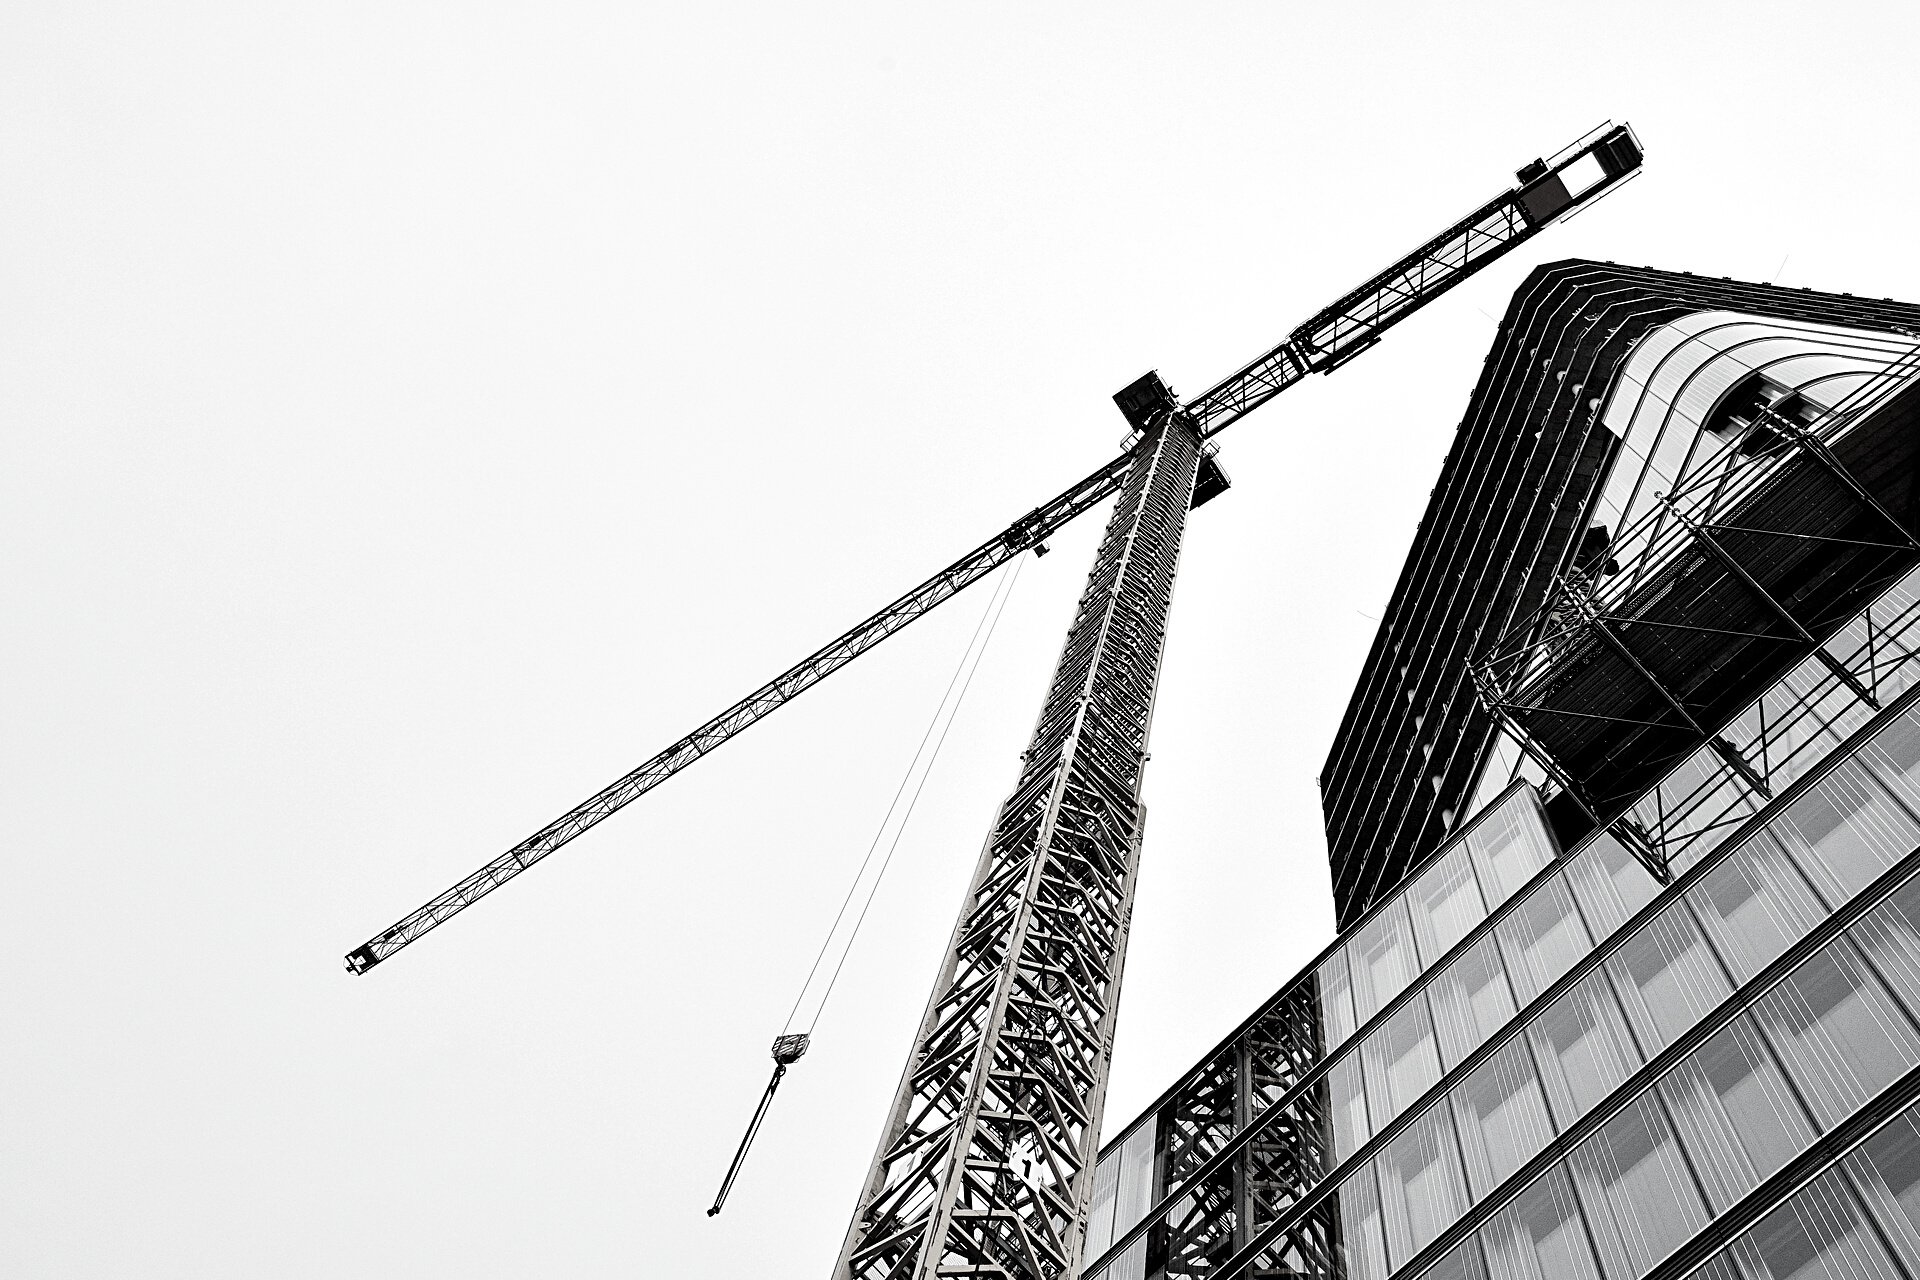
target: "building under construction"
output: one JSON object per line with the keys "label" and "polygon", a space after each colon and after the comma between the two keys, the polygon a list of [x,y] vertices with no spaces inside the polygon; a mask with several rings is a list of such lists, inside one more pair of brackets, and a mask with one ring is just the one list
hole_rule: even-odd
{"label": "building under construction", "polygon": [[1358,1280],[1639,1280],[1650,1278],[1920,1277],[1920,425],[1920,307],[1576,260],[1533,271],[1504,317],[1320,778],[1339,931],[1334,943],[1101,1148],[1082,1257],[1088,1280],[1351,1275]]}
{"label": "building under construction", "polygon": [[[1920,307],[1578,261],[1539,268],[1520,288],[1500,328],[1321,776],[1338,938],[1104,1147],[1099,1139],[1144,828],[1143,778],[1165,628],[1188,512],[1228,489],[1214,437],[1310,374],[1335,372],[1466,278],[1631,180],[1643,159],[1631,128],[1608,124],[1516,173],[1517,182],[1309,318],[1264,354],[1186,402],[1151,372],[1114,396],[1132,430],[1121,454],[346,954],[349,971],[368,972],[970,585],[1043,548],[1053,530],[1115,500],[1017,778],[989,828],[833,1271],[838,1280],[1323,1277],[1524,1280],[1920,1278],[1920,730]],[[782,1076],[808,1049],[810,1024],[788,1026],[773,1042],[774,1072],[709,1213],[718,1214]]]}

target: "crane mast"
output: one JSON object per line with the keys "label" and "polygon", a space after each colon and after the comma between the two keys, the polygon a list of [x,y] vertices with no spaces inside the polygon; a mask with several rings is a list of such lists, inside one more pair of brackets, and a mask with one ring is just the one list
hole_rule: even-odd
{"label": "crane mast", "polygon": [[1091,1182],[1144,817],[1139,800],[1152,705],[1178,556],[1201,456],[1199,433],[1183,415],[1163,412],[1147,427],[1089,575],[1013,793],[1003,805],[979,861],[843,1252],[838,1275],[861,1280],[944,1271],[1037,1277],[1063,1275],[1075,1260]]}

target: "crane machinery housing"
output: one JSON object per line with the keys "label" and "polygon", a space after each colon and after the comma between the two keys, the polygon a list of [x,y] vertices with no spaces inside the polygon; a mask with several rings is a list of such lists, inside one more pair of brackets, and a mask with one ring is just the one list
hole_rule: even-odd
{"label": "crane machinery housing", "polygon": [[982,849],[835,1269],[836,1280],[917,1280],[939,1276],[993,1276],[1039,1280],[1078,1275],[1144,826],[1141,787],[1162,646],[1187,513],[1228,488],[1212,437],[1309,374],[1331,372],[1379,341],[1386,330],[1550,225],[1602,197],[1639,172],[1642,151],[1630,127],[1603,125],[1554,157],[1524,166],[1513,186],[1299,325],[1280,344],[1185,403],[1152,371],[1113,397],[1133,432],[1120,455],[348,953],[347,969],[365,973],[760,719],[1108,498],[1117,496],[1016,781]]}

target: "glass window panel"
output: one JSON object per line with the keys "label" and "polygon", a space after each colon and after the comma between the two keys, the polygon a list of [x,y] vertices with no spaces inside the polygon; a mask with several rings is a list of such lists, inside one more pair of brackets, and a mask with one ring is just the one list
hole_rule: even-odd
{"label": "glass window panel", "polygon": [[1393,1139],[1375,1160],[1389,1257],[1395,1267],[1403,1264],[1461,1216],[1468,1202],[1446,1106],[1440,1105],[1430,1107]]}
{"label": "glass window panel", "polygon": [[1419,1275],[1419,1280],[1485,1280],[1486,1273],[1481,1256],[1478,1239],[1469,1238]]}
{"label": "glass window panel", "polygon": [[1876,688],[1883,702],[1889,701],[1910,686],[1920,674],[1920,663],[1914,662],[1915,624],[1920,621],[1906,587],[1902,584],[1889,590],[1871,608],[1872,619],[1878,632],[1870,662],[1868,655],[1863,654],[1850,663],[1855,669],[1872,671]]}
{"label": "glass window panel", "polygon": [[1893,1280],[1902,1275],[1848,1193],[1837,1169],[1807,1185],[1733,1244],[1731,1250],[1752,1280]]}
{"label": "glass window panel", "polygon": [[1675,1138],[1652,1095],[1642,1095],[1600,1128],[1568,1161],[1599,1252],[1602,1270],[1609,1280],[1634,1280],[1694,1234],[1707,1221],[1707,1213],[1682,1160]]}
{"label": "glass window panel", "polygon": [[1659,1089],[1715,1212],[1724,1211],[1812,1142],[1815,1132],[1774,1060],[1749,1020],[1743,1016],[1711,1037],[1661,1081]]}
{"label": "glass window panel", "polygon": [[1372,1167],[1368,1165],[1359,1169],[1342,1183],[1336,1195],[1341,1231],[1341,1248],[1345,1263],[1345,1275],[1352,1280],[1385,1280],[1388,1270],[1384,1248],[1380,1204]]}
{"label": "glass window panel", "polygon": [[1828,914],[1806,882],[1776,843],[1762,832],[1745,842],[1705,875],[1686,897],[1737,983],[1746,981]]}
{"label": "glass window panel", "polygon": [[1325,1031],[1326,1049],[1329,1053],[1350,1038],[1356,1029],[1345,948],[1339,948],[1315,971]]}
{"label": "glass window panel", "polygon": [[1539,1081],[1525,1038],[1514,1038],[1472,1071],[1451,1093],[1469,1186],[1476,1198],[1487,1194],[1545,1146],[1554,1134]]}
{"label": "glass window panel", "polygon": [[1517,906],[1495,928],[1517,1000],[1523,1007],[1591,950],[1589,940],[1564,881],[1555,878],[1542,885]]}
{"label": "glass window panel", "polygon": [[1833,906],[1837,907],[1920,843],[1920,827],[1872,780],[1860,759],[1843,762],[1780,815],[1771,826]]}
{"label": "glass window panel", "polygon": [[1920,1126],[1912,1109],[1876,1132],[1845,1161],[1870,1210],[1901,1255],[1911,1263],[1920,1263]]}
{"label": "glass window panel", "polygon": [[1750,817],[1760,811],[1763,801],[1742,778],[1726,767],[1710,791],[1704,793],[1686,821],[1677,825],[1670,824],[1665,836],[1664,850],[1671,873],[1677,876],[1707,858]]}
{"label": "glass window panel", "polygon": [[1648,1056],[1653,1055],[1719,1005],[1732,988],[1685,908],[1676,904],[1625,941],[1606,964],[1629,1020]]}
{"label": "glass window panel", "polygon": [[1810,958],[1756,1004],[1754,1014],[1824,1129],[1838,1122],[1920,1060],[1920,1038],[1885,990],[1866,970],[1845,939],[1836,939],[1828,948]]}
{"label": "glass window panel", "polygon": [[1092,1203],[1087,1204],[1087,1257],[1099,1257],[1114,1240],[1114,1188],[1119,1180],[1119,1162],[1116,1153],[1094,1166],[1092,1173]]}
{"label": "glass window panel", "polygon": [[1774,707],[1777,719],[1769,725],[1768,740],[1765,745],[1768,775],[1776,792],[1802,776],[1818,764],[1840,745],[1840,741],[1809,707],[1796,704]]}
{"label": "glass window panel", "polygon": [[[1890,701],[1909,688],[1920,678],[1920,662],[1915,662],[1916,654],[1906,649],[1895,650],[1888,646],[1881,649],[1874,664],[1877,672],[1875,689],[1883,703]],[[1909,631],[1907,638],[1910,642],[1913,637]]]}
{"label": "glass window panel", "polygon": [[1440,1077],[1440,1063],[1425,999],[1418,994],[1363,1041],[1361,1049],[1368,1091],[1370,1114],[1376,1125],[1383,1125],[1418,1100]]}
{"label": "glass window panel", "polygon": [[1659,893],[1660,886],[1644,866],[1611,836],[1603,832],[1568,863],[1568,880],[1588,926],[1597,938],[1605,938],[1615,931]]}
{"label": "glass window panel", "polygon": [[1864,950],[1871,965],[1911,1012],[1920,1013],[1920,878],[1914,878],[1900,885],[1878,906],[1848,929],[1848,935]]}
{"label": "glass window panel", "polygon": [[1405,988],[1419,971],[1404,900],[1395,898],[1380,914],[1357,930],[1347,948],[1351,972],[1356,1020],[1362,1025]]}
{"label": "glass window panel", "polygon": [[1148,1239],[1143,1237],[1118,1254],[1115,1259],[1098,1273],[1096,1280],[1145,1280]]}
{"label": "glass window panel", "polygon": [[1097,1163],[1094,1187],[1089,1207],[1086,1232],[1085,1257],[1096,1258],[1110,1246],[1113,1240],[1114,1198],[1117,1187],[1120,1151],[1115,1151]]}
{"label": "glass window panel", "polygon": [[[1089,1211],[1085,1257],[1090,1260],[1106,1250],[1115,1238],[1138,1223],[1152,1205],[1156,1123],[1150,1120],[1137,1126],[1097,1167],[1093,1201]],[[1129,1250],[1102,1274],[1110,1280],[1142,1274],[1145,1240]]]}
{"label": "glass window panel", "polygon": [[1140,1125],[1127,1139],[1122,1149],[1116,1190],[1115,1229],[1116,1235],[1131,1229],[1144,1217],[1153,1204],[1155,1192],[1156,1123],[1145,1123]]}
{"label": "glass window panel", "polygon": [[1873,718],[1874,710],[1841,682],[1828,675],[1817,692],[1808,697],[1809,712],[1835,739],[1844,740],[1863,727]]}
{"label": "glass window panel", "polygon": [[1480,1234],[1490,1280],[1600,1280],[1593,1255],[1565,1169],[1555,1168],[1522,1191],[1507,1207],[1494,1216]]}
{"label": "glass window panel", "polygon": [[1742,716],[1744,727],[1728,734],[1748,759],[1761,766],[1776,792],[1807,772],[1840,745],[1840,739],[1822,719],[1818,708],[1809,703],[1819,701],[1818,695],[1838,682],[1817,659],[1809,658],[1764,694],[1762,701]]}
{"label": "glass window panel", "polygon": [[1595,970],[1584,977],[1542,1013],[1528,1029],[1554,1115],[1564,1129],[1587,1112],[1638,1067],[1640,1060],[1603,971]]}
{"label": "glass window panel", "polygon": [[1347,1159],[1371,1136],[1363,1087],[1359,1052],[1350,1052],[1331,1067],[1327,1076],[1331,1124],[1336,1162]]}
{"label": "glass window panel", "polygon": [[1422,957],[1429,966],[1438,960],[1486,916],[1486,912],[1465,846],[1461,845],[1437,861],[1416,879],[1408,895],[1416,937]]}
{"label": "glass window panel", "polygon": [[1920,808],[1920,723],[1910,711],[1885,725],[1860,752],[1859,756],[1890,789],[1912,807]]}
{"label": "glass window panel", "polygon": [[1555,851],[1534,795],[1529,789],[1516,792],[1501,808],[1489,814],[1469,831],[1465,839],[1480,875],[1489,910],[1508,899],[1554,859]]}
{"label": "glass window panel", "polygon": [[1700,747],[1677,763],[1635,809],[1636,814],[1659,843],[1669,845],[1696,825],[1685,820],[1699,807],[1702,793],[1710,790],[1725,773],[1725,763],[1707,747]]}
{"label": "glass window panel", "polygon": [[1856,658],[1864,660],[1871,633],[1864,615],[1856,615],[1829,638],[1822,647],[1844,665],[1853,666]]}
{"label": "glass window panel", "polygon": [[1494,939],[1489,935],[1478,940],[1435,977],[1427,991],[1444,1063],[1449,1069],[1457,1065],[1514,1015],[1515,1005]]}
{"label": "glass window panel", "polygon": [[1752,789],[1710,746],[1703,746],[1659,784],[1658,793],[1639,805],[1635,811],[1663,849],[1671,867],[1690,867],[1725,840],[1739,823],[1758,809]]}
{"label": "glass window panel", "polygon": [[1735,1262],[1730,1252],[1724,1251],[1688,1275],[1687,1280],[1751,1280]]}

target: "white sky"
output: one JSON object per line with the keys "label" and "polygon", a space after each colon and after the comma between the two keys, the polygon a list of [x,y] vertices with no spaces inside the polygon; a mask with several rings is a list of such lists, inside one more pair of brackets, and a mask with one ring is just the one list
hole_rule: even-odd
{"label": "white sky", "polygon": [[1101,521],[1088,519],[1027,570],[810,1056],[795,1068],[726,1214],[702,1215],[767,1072],[771,1038],[986,596],[955,602],[366,979],[342,972],[341,953],[1112,454],[1124,426],[1107,397],[1150,366],[1191,395],[1603,117],[1632,120],[1649,150],[1645,177],[1453,294],[1336,377],[1303,385],[1223,438],[1235,488],[1192,521],[1155,729],[1149,833],[1108,1115],[1117,1129],[1331,936],[1315,777],[1504,302],[1533,264],[1575,255],[1916,300],[1911,4],[1192,6],[106,6],[15,2],[0,13],[0,591],[0,760],[11,883],[0,901],[0,1274],[23,1277],[827,1275],[980,841],[1015,769]]}

